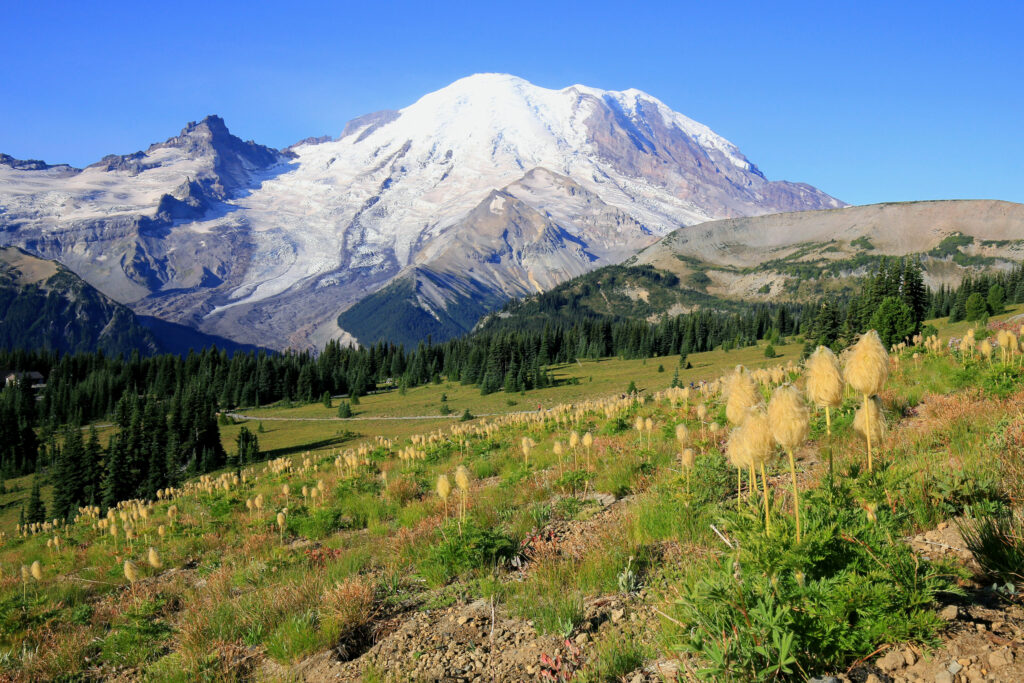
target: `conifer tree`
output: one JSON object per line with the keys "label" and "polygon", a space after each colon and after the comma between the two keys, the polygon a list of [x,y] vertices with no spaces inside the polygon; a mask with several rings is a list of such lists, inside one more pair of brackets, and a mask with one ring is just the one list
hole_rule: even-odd
{"label": "conifer tree", "polygon": [[25,515],[25,522],[32,523],[41,523],[47,520],[46,504],[42,501],[39,481],[37,475],[33,481],[27,508]]}

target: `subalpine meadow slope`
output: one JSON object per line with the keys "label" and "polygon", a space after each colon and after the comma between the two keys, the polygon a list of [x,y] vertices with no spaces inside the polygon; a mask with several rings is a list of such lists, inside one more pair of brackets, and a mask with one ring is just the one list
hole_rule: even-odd
{"label": "subalpine meadow slope", "polygon": [[[106,514],[84,507],[73,524],[7,530],[0,553],[0,670],[15,681],[70,677],[164,680],[676,680],[797,680],[829,674],[860,681],[872,673],[893,680],[1020,680],[1024,613],[1014,586],[1020,581],[1024,382],[1017,321],[988,326],[936,323],[940,336],[887,350],[866,339],[840,359],[845,384],[833,398],[821,399],[822,378],[793,360],[767,360],[757,347],[689,356],[694,368],[678,373],[686,388],[670,389],[673,358],[579,364],[575,383],[518,395],[462,396],[456,386],[426,385],[399,396],[368,396],[356,408],[364,417],[411,416],[435,403],[444,391],[454,407],[507,413],[464,421],[439,418],[417,436],[395,429],[300,450],[318,439],[299,418],[324,417],[313,407],[261,411],[246,423],[263,438],[294,427],[293,451],[273,460],[187,482],[150,500],[125,501]],[[330,427],[363,431],[357,420],[333,420]],[[643,394],[626,395],[630,379]],[[811,398],[831,403],[827,415]],[[795,358],[800,345],[780,347]],[[753,369],[734,375],[737,361]]]}

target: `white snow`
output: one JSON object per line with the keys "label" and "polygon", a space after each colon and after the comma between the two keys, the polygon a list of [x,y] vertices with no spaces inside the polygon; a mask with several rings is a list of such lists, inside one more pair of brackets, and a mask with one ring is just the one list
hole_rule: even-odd
{"label": "white snow", "polygon": [[[348,254],[361,266],[383,266],[392,253],[400,268],[414,261],[416,247],[458,221],[493,190],[504,188],[538,166],[570,177],[608,204],[624,210],[657,235],[681,226],[718,217],[643,178],[623,176],[593,148],[585,122],[607,97],[615,101],[629,117],[638,117],[641,101],[706,148],[720,150],[737,168],[750,169],[750,164],[733,144],[639,90],[607,91],[576,85],[560,90],[544,89],[507,74],[479,74],[458,80],[400,110],[399,117],[363,138],[358,133],[332,142],[294,147],[298,159],[265,175],[252,193],[231,202],[238,211],[174,228],[209,233],[244,218],[257,246],[244,283],[232,295],[234,305],[266,299],[304,280],[335,270]],[[134,176],[90,168],[70,178],[49,172],[13,170],[0,165],[0,205],[19,220],[55,231],[76,222],[119,215],[152,212],[162,194],[171,192],[187,178],[206,172],[209,159],[191,160],[175,148],[156,149],[145,161],[161,165]],[[534,188],[534,199],[550,208],[560,204],[551,200],[558,187]],[[498,196],[490,205],[491,212],[501,212],[505,200]]]}

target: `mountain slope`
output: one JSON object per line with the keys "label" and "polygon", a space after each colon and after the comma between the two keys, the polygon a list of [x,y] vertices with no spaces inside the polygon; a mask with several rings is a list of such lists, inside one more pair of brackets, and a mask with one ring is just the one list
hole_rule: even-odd
{"label": "mountain slope", "polygon": [[480,329],[531,327],[547,321],[585,317],[639,318],[654,321],[666,313],[674,315],[702,307],[729,310],[739,302],[803,301],[847,293],[884,258],[912,255],[921,261],[928,286],[957,285],[967,273],[1008,269],[1024,260],[1024,205],[990,200],[961,200],[884,204],[716,221],[683,228],[674,232],[616,266],[605,267],[567,281],[540,295],[527,297],[480,321]]}
{"label": "mountain slope", "polygon": [[[233,137],[217,116],[186,127],[180,135],[128,156],[110,156],[83,170],[0,157],[0,244],[15,244],[43,257],[59,259],[103,292],[142,313],[244,341],[284,347],[314,345],[342,334],[337,315],[399,277],[416,282],[417,296],[405,301],[438,322],[437,334],[454,335],[477,303],[490,308],[510,298],[539,291],[599,266],[614,263],[679,227],[712,219],[843,206],[840,202],[809,186],[769,180],[731,143],[639,90],[606,91],[580,86],[550,91],[509,75],[482,74],[462,79],[398,111],[376,112],[349,122],[338,139],[310,138],[281,152]],[[403,324],[398,319],[379,331],[390,335]],[[363,339],[374,329],[349,330]],[[478,301],[466,309],[467,291]]]}
{"label": "mountain slope", "polygon": [[138,352],[148,355],[158,351],[158,344],[152,335],[138,324],[130,310],[108,299],[76,276],[54,262],[37,259],[16,248],[0,249],[0,348],[44,348],[66,352],[101,350],[110,354]]}
{"label": "mountain slope", "polygon": [[215,345],[233,351],[244,347],[227,340],[210,336],[176,324],[139,318],[128,308],[113,301],[56,262],[36,258],[17,248],[0,248],[0,349],[48,349],[62,352],[101,351],[112,355],[136,352],[146,355],[163,352],[184,354],[191,348],[199,349]]}
{"label": "mountain slope", "polygon": [[797,298],[841,288],[848,277],[863,274],[883,256],[921,255],[926,283],[934,287],[959,283],[965,273],[985,269],[1007,269],[1024,259],[1024,205],[993,200],[952,200],[879,204],[824,211],[779,214],[710,222],[676,231],[627,260],[626,264],[647,265],[676,274],[683,282],[699,282],[709,294],[733,298],[758,299]]}

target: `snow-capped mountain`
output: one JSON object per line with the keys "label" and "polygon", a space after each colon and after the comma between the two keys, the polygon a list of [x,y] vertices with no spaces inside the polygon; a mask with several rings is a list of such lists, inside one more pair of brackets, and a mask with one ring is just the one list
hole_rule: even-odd
{"label": "snow-capped mountain", "polygon": [[[843,206],[841,202],[807,185],[769,180],[728,141],[638,90],[615,92],[579,86],[550,91],[509,75],[481,74],[462,79],[400,110],[378,112],[350,121],[337,139],[309,138],[281,152],[233,137],[217,116],[189,125],[177,137],[128,156],[110,156],[82,170],[0,156],[0,241],[64,263],[103,292],[143,313],[159,316],[242,341],[283,347],[316,344],[339,335],[338,314],[366,300],[342,319],[363,342],[398,333],[407,341],[424,335],[449,336],[472,326],[472,316],[511,297],[536,292],[603,264],[618,262],[679,227],[714,219]],[[420,314],[425,325],[407,324],[402,314]]]}

